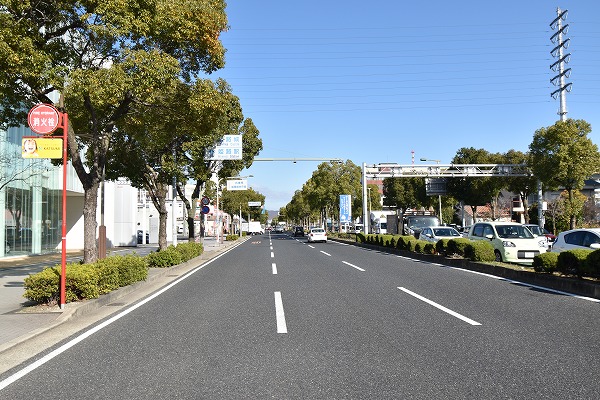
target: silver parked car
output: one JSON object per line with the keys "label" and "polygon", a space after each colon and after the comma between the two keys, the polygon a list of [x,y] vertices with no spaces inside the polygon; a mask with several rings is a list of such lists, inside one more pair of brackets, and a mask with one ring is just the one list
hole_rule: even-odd
{"label": "silver parked car", "polygon": [[462,235],[455,229],[451,227],[445,226],[435,226],[433,227],[427,227],[423,228],[419,235],[418,239],[428,241],[434,243],[441,239],[449,239],[458,238]]}
{"label": "silver parked car", "polygon": [[600,228],[583,228],[581,229],[577,229],[560,232],[551,249],[552,252],[559,252],[574,249],[583,249],[594,250],[600,248]]}

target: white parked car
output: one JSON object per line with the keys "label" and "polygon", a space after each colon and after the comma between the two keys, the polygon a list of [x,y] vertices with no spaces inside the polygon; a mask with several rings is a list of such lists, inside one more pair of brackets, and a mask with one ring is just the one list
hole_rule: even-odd
{"label": "white parked car", "polygon": [[496,261],[524,264],[532,264],[534,256],[547,252],[547,243],[545,238],[539,238],[531,233],[531,231],[524,225],[512,222],[477,222],[471,228],[469,232],[468,238],[472,240],[489,240],[495,249]]}
{"label": "white parked car", "polygon": [[326,231],[322,228],[311,228],[308,234],[308,242],[322,242],[326,243],[327,241],[327,236]]}
{"label": "white parked car", "polygon": [[418,239],[428,241],[434,243],[441,239],[449,239],[458,238],[462,237],[460,233],[455,229],[451,227],[445,226],[435,226],[433,227],[427,227],[423,228],[419,234]]}
{"label": "white parked car", "polygon": [[577,229],[560,232],[557,238],[554,242],[551,249],[552,252],[559,252],[574,249],[583,249],[594,250],[600,248],[600,228],[583,228],[581,229]]}

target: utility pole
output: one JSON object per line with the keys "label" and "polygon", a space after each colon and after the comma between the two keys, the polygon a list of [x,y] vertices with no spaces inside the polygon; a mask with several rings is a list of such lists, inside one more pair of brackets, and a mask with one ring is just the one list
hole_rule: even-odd
{"label": "utility pole", "polygon": [[567,34],[569,28],[568,24],[563,25],[563,21],[565,21],[567,16],[568,10],[561,11],[561,9],[557,7],[557,17],[550,23],[550,27],[557,32],[551,36],[551,41],[557,45],[551,51],[551,55],[558,60],[550,66],[551,70],[558,73],[549,81],[559,88],[550,94],[555,100],[558,96],[560,99],[560,108],[558,113],[561,121],[565,121],[567,112],[566,99],[566,92],[571,92],[572,83],[566,83],[565,79],[570,77],[571,68],[565,68],[565,66],[570,60],[571,53],[563,54],[564,50],[568,48],[570,42],[570,38],[564,39],[563,35]]}

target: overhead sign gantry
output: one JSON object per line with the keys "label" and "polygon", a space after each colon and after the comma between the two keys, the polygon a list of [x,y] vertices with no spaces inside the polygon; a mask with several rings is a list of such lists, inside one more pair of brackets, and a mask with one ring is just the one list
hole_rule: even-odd
{"label": "overhead sign gantry", "polygon": [[[362,192],[363,204],[367,204],[367,179],[377,180],[388,178],[408,178],[412,177],[433,178],[479,177],[525,177],[532,176],[531,170],[524,164],[427,164],[417,165],[413,164],[405,165],[390,163],[369,164],[363,163],[362,168]],[[363,206],[363,220],[365,232],[369,233],[369,217],[367,208]],[[541,183],[538,187],[539,198],[542,198]],[[543,214],[540,206],[540,222],[543,223]]]}

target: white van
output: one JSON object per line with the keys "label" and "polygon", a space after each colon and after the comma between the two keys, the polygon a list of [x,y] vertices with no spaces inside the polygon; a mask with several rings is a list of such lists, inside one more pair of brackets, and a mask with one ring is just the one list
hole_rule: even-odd
{"label": "white van", "polygon": [[495,249],[496,261],[498,261],[532,265],[534,256],[547,252],[547,243],[545,237],[537,237],[524,225],[512,222],[477,222],[471,228],[467,237],[472,240],[489,240]]}

